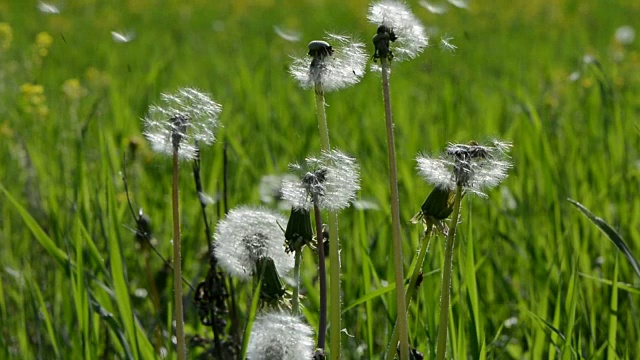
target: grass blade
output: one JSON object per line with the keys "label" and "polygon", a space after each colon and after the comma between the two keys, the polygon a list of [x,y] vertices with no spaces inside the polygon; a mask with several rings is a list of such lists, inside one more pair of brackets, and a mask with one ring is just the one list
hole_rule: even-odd
{"label": "grass blade", "polygon": [[601,218],[596,216],[580,203],[569,198],[567,200],[577,207],[580,211],[604,233],[625,256],[638,276],[640,277],[640,266],[621,236],[609,225]]}
{"label": "grass blade", "polygon": [[62,266],[66,267],[69,260],[66,254],[62,249],[58,248],[54,241],[49,237],[38,223],[20,203],[0,184],[0,189],[18,212],[27,227],[31,232],[35,238],[47,252],[51,256]]}

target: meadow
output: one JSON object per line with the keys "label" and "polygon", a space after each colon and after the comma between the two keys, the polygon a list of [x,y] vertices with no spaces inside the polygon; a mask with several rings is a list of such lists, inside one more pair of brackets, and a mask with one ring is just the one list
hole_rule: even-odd
{"label": "meadow", "polygon": [[[129,209],[122,174],[126,179],[135,214],[141,208],[151,222],[158,253],[171,259],[171,162],[152,152],[142,133],[142,118],[163,93],[185,86],[200,88],[222,105],[217,143],[201,152],[202,187],[215,201],[206,211],[213,226],[224,214],[225,209],[247,204],[278,208],[275,202],[266,202],[259,189],[263,176],[289,173],[288,165],[320,151],[313,92],[301,89],[288,72],[293,57],[304,57],[309,41],[323,37],[326,30],[352,35],[365,43],[372,56],[375,27],[366,21],[368,1],[174,1],[135,0],[110,2],[75,0],[59,2],[59,14],[41,10],[35,1],[5,0],[0,5],[0,358],[135,358],[176,357],[170,341],[173,302],[171,273],[159,255],[136,239],[136,220]],[[467,196],[463,200],[454,258],[448,356],[457,359],[635,359],[640,357],[640,277],[608,237],[566,199],[574,199],[618,231],[636,257],[640,257],[640,38],[627,42],[618,28],[638,25],[639,1],[471,1],[465,9],[450,4],[445,14],[434,14],[415,1],[407,2],[430,33],[430,46],[415,60],[392,64],[391,90],[396,139],[405,277],[411,268],[424,228],[409,222],[432,188],[416,172],[416,154],[441,152],[449,142],[466,143],[495,137],[513,142],[509,178],[484,198]],[[387,347],[396,316],[384,115],[379,73],[367,72],[359,84],[327,95],[327,116],[332,145],[356,158],[360,166],[359,204],[339,213],[342,271],[342,356],[346,359],[378,359]],[[430,359],[435,355],[444,243],[441,237],[432,240],[424,265],[424,279],[408,311],[410,344]],[[190,163],[183,161],[180,169],[183,277],[194,287],[207,275],[210,254]],[[214,339],[210,328],[201,323],[191,289],[185,285],[185,323],[190,358],[206,357]],[[317,330],[319,301],[315,256],[305,249],[302,268],[304,319]],[[237,317],[246,321],[252,298],[251,287],[234,280]],[[438,45],[442,36],[458,47],[452,52]],[[228,173],[226,203],[223,196],[224,170]]]}

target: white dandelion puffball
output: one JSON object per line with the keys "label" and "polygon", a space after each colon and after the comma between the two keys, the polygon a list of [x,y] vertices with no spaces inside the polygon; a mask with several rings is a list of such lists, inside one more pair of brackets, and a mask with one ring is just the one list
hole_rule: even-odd
{"label": "white dandelion puffball", "polygon": [[159,104],[150,106],[147,114],[143,121],[145,129],[143,133],[151,144],[153,150],[163,154],[172,155],[177,145],[179,158],[185,160],[191,160],[195,158],[197,149],[196,142],[200,145],[211,145],[215,140],[215,133],[220,125],[218,118],[222,108],[205,93],[193,88],[182,88],[174,93],[163,93]]}
{"label": "white dandelion puffball", "polygon": [[280,277],[284,276],[294,267],[294,257],[285,252],[283,228],[286,228],[287,220],[282,215],[267,209],[247,207],[239,207],[230,211],[225,218],[219,221],[214,233],[214,255],[218,261],[221,268],[231,276],[247,280],[256,272],[256,263],[260,258],[267,257],[272,259]]}
{"label": "white dandelion puffball", "polygon": [[296,207],[309,209],[313,206],[313,202],[316,198],[320,208],[335,211],[345,209],[356,199],[356,192],[360,189],[359,180],[359,167],[354,159],[337,150],[323,151],[319,158],[311,157],[307,158],[305,166],[295,165],[290,166],[301,174],[302,180],[284,182],[282,189],[283,198],[291,202]]}
{"label": "white dandelion puffball", "polygon": [[309,55],[302,58],[295,58],[290,67],[290,73],[302,88],[309,89],[319,84],[324,91],[329,92],[334,91],[351,86],[359,82],[364,74],[366,64],[368,56],[365,51],[365,45],[345,36],[328,33],[324,41],[312,41],[309,45]]}
{"label": "white dandelion puffball", "polygon": [[412,59],[418,56],[428,44],[428,39],[424,27],[415,15],[411,11],[407,5],[402,2],[394,0],[383,0],[375,2],[370,5],[367,17],[370,23],[379,26],[383,25],[391,29],[397,38],[391,45],[391,49],[393,53],[395,61],[402,61]]}
{"label": "white dandelion puffball", "polygon": [[484,191],[495,187],[507,178],[511,163],[507,154],[511,147],[510,143],[494,140],[491,145],[480,145],[474,142],[467,144],[449,144],[444,153],[436,156],[420,155],[416,158],[418,171],[425,180],[437,187],[445,189],[455,189],[458,184],[462,186],[464,191],[486,198]]}
{"label": "white dandelion puffball", "polygon": [[275,312],[258,315],[253,324],[247,349],[247,359],[252,360],[307,360],[312,359],[314,346],[313,333],[312,329],[299,318],[283,312]]}

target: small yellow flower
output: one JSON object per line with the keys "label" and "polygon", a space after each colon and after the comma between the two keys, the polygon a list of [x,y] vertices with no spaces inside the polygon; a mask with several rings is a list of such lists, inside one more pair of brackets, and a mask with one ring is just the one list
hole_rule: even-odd
{"label": "small yellow flower", "polygon": [[22,103],[26,112],[31,113],[35,113],[43,117],[47,116],[49,111],[48,107],[46,103],[46,97],[44,93],[44,89],[42,85],[35,84],[29,83],[25,83],[20,87],[22,98]]}
{"label": "small yellow flower", "polygon": [[81,85],[78,79],[73,78],[66,80],[62,86],[62,90],[68,99],[75,101],[79,100],[87,94],[87,90]]}
{"label": "small yellow flower", "polygon": [[0,123],[0,137],[5,137],[10,138],[13,136],[14,132],[10,125],[8,121],[4,121],[1,125]]}
{"label": "small yellow flower", "polygon": [[48,51],[51,46],[53,42],[53,37],[49,34],[46,32],[41,32],[37,34],[35,43],[36,41],[37,52],[40,57],[44,57],[48,55]]}
{"label": "small yellow flower", "polygon": [[95,88],[100,88],[107,87],[110,82],[110,78],[108,74],[99,70],[94,67],[91,67],[86,70],[85,75],[87,81],[90,87]]}
{"label": "small yellow flower", "polygon": [[7,50],[11,47],[11,45],[13,38],[13,32],[11,27],[9,23],[4,22],[0,22],[0,50],[6,51]]}
{"label": "small yellow flower", "polygon": [[21,92],[23,96],[31,98],[31,97],[36,96],[43,95],[44,93],[44,89],[42,85],[33,84],[29,83],[26,83],[21,86]]}

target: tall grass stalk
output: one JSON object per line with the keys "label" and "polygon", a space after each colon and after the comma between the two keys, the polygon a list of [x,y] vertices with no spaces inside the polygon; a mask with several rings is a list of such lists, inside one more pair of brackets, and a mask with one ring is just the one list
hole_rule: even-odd
{"label": "tall grass stalk", "polygon": [[[421,240],[421,247],[419,250],[416,261],[405,296],[406,308],[408,308],[415,291],[416,291],[417,287],[418,278],[421,272],[426,254],[428,251],[433,229],[433,225],[429,225],[425,231],[422,239]],[[397,348],[399,339],[398,318],[395,324],[390,343],[387,348],[385,358],[388,359],[393,358]]]}
{"label": "tall grass stalk", "polygon": [[440,314],[439,319],[436,358],[438,360],[444,360],[446,354],[447,334],[448,326],[447,328],[450,303],[450,293],[454,243],[456,229],[460,211],[460,206],[463,193],[463,189],[462,185],[457,185],[451,226],[447,235],[442,280],[442,292],[440,300]]}
{"label": "tall grass stalk", "polygon": [[394,268],[396,288],[397,324],[400,345],[400,358],[404,360],[409,358],[408,349],[408,324],[406,310],[405,294],[403,290],[404,277],[403,262],[399,208],[399,200],[396,157],[395,151],[394,126],[392,116],[389,80],[389,61],[384,56],[380,60],[382,75],[382,84],[385,109],[385,115],[387,139],[389,168],[389,181],[391,193],[392,235],[394,255]]}

